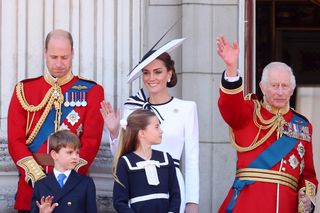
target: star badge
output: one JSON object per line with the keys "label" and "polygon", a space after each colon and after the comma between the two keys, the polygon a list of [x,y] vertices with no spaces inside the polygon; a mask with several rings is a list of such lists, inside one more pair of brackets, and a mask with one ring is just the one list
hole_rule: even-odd
{"label": "star badge", "polygon": [[67,118],[66,116],[68,122],[73,126],[79,121],[80,117],[78,113],[76,111],[72,110],[68,115]]}
{"label": "star badge", "polygon": [[299,163],[299,162],[295,155],[293,154],[292,154],[289,159],[290,166],[294,169],[297,168],[297,167]]}
{"label": "star badge", "polygon": [[303,158],[303,157],[305,153],[305,149],[302,143],[300,142],[297,148],[299,156],[301,157],[299,158]]}

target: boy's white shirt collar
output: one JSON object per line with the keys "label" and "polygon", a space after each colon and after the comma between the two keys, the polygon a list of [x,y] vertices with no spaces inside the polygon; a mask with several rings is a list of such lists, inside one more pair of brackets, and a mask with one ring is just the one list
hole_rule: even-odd
{"label": "boy's white shirt collar", "polygon": [[63,184],[65,184],[71,172],[71,170],[67,170],[64,172],[62,172],[58,171],[55,167],[53,170],[56,180],[58,181],[58,175],[62,173],[63,173],[67,176],[66,177],[63,182],[65,183]]}

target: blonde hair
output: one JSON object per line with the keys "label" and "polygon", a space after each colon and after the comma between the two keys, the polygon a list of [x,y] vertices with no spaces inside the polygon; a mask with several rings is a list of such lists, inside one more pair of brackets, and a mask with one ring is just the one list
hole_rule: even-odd
{"label": "blonde hair", "polygon": [[116,182],[123,186],[123,185],[119,180],[116,174],[117,172],[117,168],[119,160],[123,155],[130,153],[134,151],[138,148],[139,144],[139,141],[138,134],[140,130],[144,130],[150,123],[151,118],[156,116],[153,112],[148,110],[142,109],[138,109],[129,115],[127,119],[127,124],[125,129],[121,127],[120,133],[120,137],[117,150],[113,160],[112,173],[113,176]]}

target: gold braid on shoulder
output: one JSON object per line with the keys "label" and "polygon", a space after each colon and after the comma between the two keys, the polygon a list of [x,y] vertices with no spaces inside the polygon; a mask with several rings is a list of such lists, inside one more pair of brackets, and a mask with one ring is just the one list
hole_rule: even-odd
{"label": "gold braid on shoulder", "polygon": [[[250,145],[246,147],[242,147],[237,144],[234,137],[234,133],[230,127],[230,135],[231,143],[238,152],[245,152],[250,151],[258,147],[264,143],[273,133],[276,129],[277,131],[277,138],[281,137],[283,132],[283,125],[286,123],[284,119],[281,114],[277,114],[270,119],[269,120],[265,120],[262,116],[260,112],[261,108],[261,105],[258,100],[253,100],[254,104],[253,120],[255,125],[259,128],[258,132]],[[262,129],[263,130],[267,130],[265,129],[269,129],[269,130],[266,135],[259,139],[260,134]]]}
{"label": "gold braid on shoulder", "polygon": [[61,111],[61,104],[63,103],[64,99],[61,89],[57,84],[54,84],[48,91],[43,99],[39,105],[35,106],[28,103],[25,97],[23,86],[23,82],[21,82],[17,84],[16,89],[16,94],[19,101],[23,109],[27,111],[28,112],[27,131],[27,133],[30,127],[31,127],[31,123],[29,122],[29,113],[33,112],[34,113],[44,108],[45,106],[45,108],[39,120],[30,135],[27,139],[26,144],[31,144],[38,133],[45,120],[51,109],[52,105],[54,105],[56,110],[55,128],[55,132],[58,128],[59,123],[60,125]]}

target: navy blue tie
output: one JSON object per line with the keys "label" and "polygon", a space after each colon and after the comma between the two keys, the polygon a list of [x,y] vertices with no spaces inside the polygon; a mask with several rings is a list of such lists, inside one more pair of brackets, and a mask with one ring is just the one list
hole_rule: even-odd
{"label": "navy blue tie", "polygon": [[58,182],[61,188],[63,187],[64,183],[63,182],[66,177],[66,176],[64,173],[60,173],[58,176]]}

